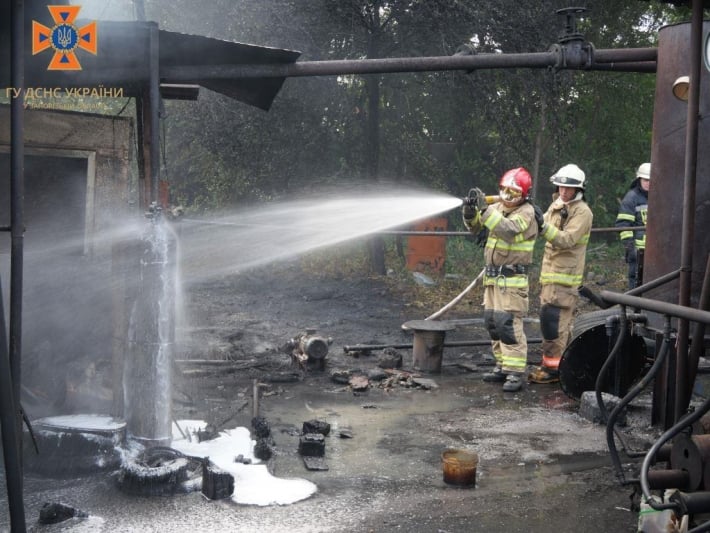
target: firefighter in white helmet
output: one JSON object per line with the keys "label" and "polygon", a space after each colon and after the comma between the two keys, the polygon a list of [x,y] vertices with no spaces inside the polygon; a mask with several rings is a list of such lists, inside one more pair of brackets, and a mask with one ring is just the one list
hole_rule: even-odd
{"label": "firefighter in white helmet", "polygon": [[529,374],[528,379],[534,383],[553,383],[559,381],[559,363],[570,336],[578,295],[577,289],[582,284],[586,252],[594,215],[585,200],[584,193],[586,175],[577,165],[569,164],[560,168],[549,180],[558,188],[547,211],[544,216],[540,208],[536,206],[536,218],[541,236],[546,240],[540,276],[540,325],[542,336],[542,364]]}
{"label": "firefighter in white helmet", "polygon": [[647,222],[648,202],[648,193],[650,185],[651,164],[647,162],[640,165],[637,170],[636,175],[623,199],[614,226],[621,228],[644,227],[640,230],[623,230],[618,234],[625,249],[625,261],[628,266],[628,286],[630,290],[642,283],[639,267],[642,267],[643,253],[645,249],[646,237],[645,227]]}
{"label": "firefighter in white helmet", "polygon": [[488,206],[480,189],[471,189],[475,200],[463,206],[462,214],[465,226],[473,233],[477,233],[484,227],[487,231],[484,256],[486,262],[484,281],[484,322],[491,339],[491,345],[496,364],[494,371],[482,375],[485,381],[502,383],[504,392],[517,392],[522,388],[527,366],[527,341],[523,328],[523,318],[527,314],[529,305],[528,296],[529,291],[528,274],[538,230],[533,206],[529,201],[529,194],[532,184],[532,176],[525,168],[519,167],[507,171],[501,178],[499,184],[500,201]]}

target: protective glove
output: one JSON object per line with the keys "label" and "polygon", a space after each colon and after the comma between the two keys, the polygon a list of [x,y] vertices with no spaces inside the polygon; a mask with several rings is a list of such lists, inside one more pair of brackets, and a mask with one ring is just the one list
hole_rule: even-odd
{"label": "protective glove", "polygon": [[538,228],[538,232],[544,231],[545,225],[544,214],[541,208],[537,205],[533,203],[534,213],[535,218]]}
{"label": "protective glove", "polygon": [[481,214],[484,213],[488,206],[485,199],[485,195],[481,189],[477,188],[474,188],[469,191],[469,198],[471,198],[472,202],[476,207]]}
{"label": "protective glove", "polygon": [[635,245],[632,239],[627,239],[622,241],[625,248],[625,262],[630,263],[636,260],[636,250]]}
{"label": "protective glove", "polygon": [[476,244],[481,248],[485,248],[487,241],[489,233],[489,232],[488,228],[484,227],[476,236]]}
{"label": "protective glove", "polygon": [[465,221],[466,220],[470,220],[474,218],[476,214],[476,207],[467,203],[464,203],[462,209],[462,215]]}

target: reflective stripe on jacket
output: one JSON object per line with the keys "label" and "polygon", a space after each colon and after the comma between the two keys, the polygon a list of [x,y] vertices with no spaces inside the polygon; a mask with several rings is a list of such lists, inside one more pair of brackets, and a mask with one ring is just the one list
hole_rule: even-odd
{"label": "reflective stripe on jacket", "polygon": [[[532,261],[533,251],[537,234],[537,225],[532,204],[526,201],[519,205],[509,209],[501,202],[490,205],[481,215],[476,217],[466,225],[471,233],[478,233],[483,225],[489,230],[485,247],[484,256],[486,265],[498,266],[509,265],[529,265]],[[501,276],[495,277],[486,276],[484,280],[485,285],[497,284],[509,287],[527,287],[527,275],[506,276],[504,282],[500,280]]]}
{"label": "reflective stripe on jacket", "polygon": [[[571,287],[576,287],[582,284],[585,265],[586,250],[589,240],[593,217],[592,211],[579,193],[576,199],[566,204],[558,198],[551,204],[544,216],[545,222],[545,228],[541,235],[546,241],[541,270],[540,281],[541,285],[556,284]],[[567,216],[562,217],[566,210]]]}
{"label": "reflective stripe on jacket", "polygon": [[[622,227],[646,226],[647,221],[648,203],[648,193],[641,188],[636,178],[633,183],[632,187],[625,195],[621,203],[615,223],[615,227]],[[633,238],[636,248],[645,250],[646,234],[645,230],[624,230],[619,233],[620,240],[623,241]]]}

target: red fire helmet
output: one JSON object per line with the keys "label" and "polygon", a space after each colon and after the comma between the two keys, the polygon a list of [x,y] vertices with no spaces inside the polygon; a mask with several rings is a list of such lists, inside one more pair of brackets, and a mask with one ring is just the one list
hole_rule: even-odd
{"label": "red fire helmet", "polygon": [[523,166],[506,171],[500,180],[499,187],[500,190],[511,189],[518,192],[521,198],[527,198],[532,184],[532,176]]}

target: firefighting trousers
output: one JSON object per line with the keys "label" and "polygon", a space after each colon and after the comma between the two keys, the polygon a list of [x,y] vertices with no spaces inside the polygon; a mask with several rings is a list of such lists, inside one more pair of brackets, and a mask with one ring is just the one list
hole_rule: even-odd
{"label": "firefighting trousers", "polygon": [[574,314],[578,297],[577,289],[555,284],[549,284],[542,287],[540,297],[541,308],[540,313],[540,325],[542,336],[542,366],[548,368],[557,370],[563,353],[571,336]]}
{"label": "firefighting trousers", "polygon": [[507,287],[503,284],[485,285],[484,292],[484,323],[489,333],[494,357],[504,373],[525,373],[527,360],[527,340],[523,328],[523,317],[528,313],[528,289],[519,287]]}

